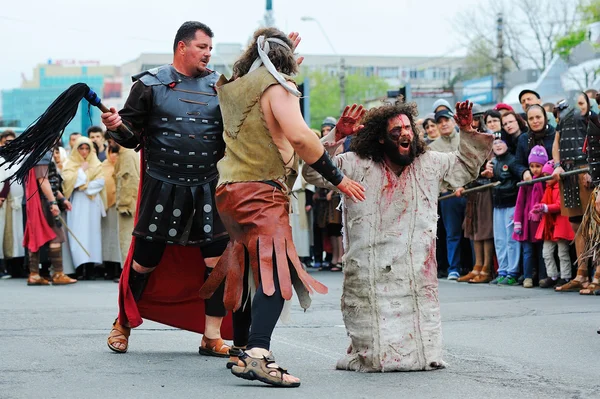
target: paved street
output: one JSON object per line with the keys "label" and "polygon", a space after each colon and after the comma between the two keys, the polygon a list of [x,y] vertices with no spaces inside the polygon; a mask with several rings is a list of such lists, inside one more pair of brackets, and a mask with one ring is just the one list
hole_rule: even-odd
{"label": "paved street", "polygon": [[595,332],[600,325],[600,298],[518,287],[477,286],[440,281],[440,289],[447,370],[425,372],[372,374],[336,371],[333,366],[348,345],[339,308],[342,275],[326,272],[317,273],[318,278],[330,287],[330,295],[316,297],[311,308],[306,314],[294,303],[291,323],[277,326],[274,336],[273,349],[280,363],[302,379],[301,388],[284,390],[235,378],[225,368],[223,359],[201,357],[197,353],[198,335],[147,322],[133,332],[128,355],[113,354],[106,346],[106,338],[116,311],[117,285],[111,282],[83,282],[67,287],[27,287],[23,279],[0,281],[0,398],[313,398],[582,398],[600,398],[600,336]]}

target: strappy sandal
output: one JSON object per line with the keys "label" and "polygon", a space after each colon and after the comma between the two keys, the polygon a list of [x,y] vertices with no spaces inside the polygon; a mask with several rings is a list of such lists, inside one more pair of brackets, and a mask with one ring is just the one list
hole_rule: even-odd
{"label": "strappy sandal", "polygon": [[[108,347],[115,352],[120,353],[126,353],[128,349],[128,340],[131,332],[131,328],[120,325],[117,318],[113,324],[113,327],[109,335],[107,342]],[[124,349],[118,348],[113,345],[117,343],[126,345]],[[124,338],[120,337],[123,336]]]}
{"label": "strappy sandal", "polygon": [[230,356],[229,360],[226,365],[227,369],[231,369],[234,365],[239,365],[239,358],[245,349],[245,347],[240,347],[232,346],[229,350],[229,356]]}
{"label": "strappy sandal", "polygon": [[580,295],[594,295],[594,293],[596,290],[600,290],[600,284],[592,282],[593,283],[588,284],[588,285],[586,288],[582,289],[579,291]]}
{"label": "strappy sandal", "polygon": [[555,291],[558,292],[579,292],[579,291],[584,289],[583,283],[577,280],[572,280],[567,283],[559,287],[555,287]]}
{"label": "strappy sandal", "polygon": [[222,338],[210,339],[206,338],[206,336],[203,336],[199,350],[199,354],[202,355],[218,357],[230,357],[230,346],[226,345]]}
{"label": "strappy sandal", "polygon": [[27,285],[30,286],[45,286],[50,285],[50,282],[45,278],[38,274],[36,274],[30,273],[30,274],[27,281]]}
{"label": "strappy sandal", "polygon": [[270,385],[281,387],[299,387],[301,382],[287,382],[283,380],[283,376],[287,374],[289,375],[288,371],[280,367],[268,367],[276,362],[271,352],[268,357],[264,355],[262,359],[250,357],[246,352],[242,352],[238,359],[245,364],[244,368],[235,364],[230,371],[236,376],[248,380],[257,380]]}
{"label": "strappy sandal", "polygon": [[61,273],[55,273],[52,277],[52,284],[55,285],[66,285],[73,284],[78,282],[78,280],[74,279],[71,278],[64,274],[65,273],[59,272]]}

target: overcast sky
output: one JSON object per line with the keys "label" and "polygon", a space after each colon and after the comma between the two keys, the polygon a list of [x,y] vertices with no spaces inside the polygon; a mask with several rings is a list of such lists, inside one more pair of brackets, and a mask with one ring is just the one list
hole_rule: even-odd
{"label": "overcast sky", "polygon": [[[210,26],[215,34],[214,43],[229,42],[245,43],[264,16],[265,0],[219,0],[215,1],[169,0],[161,2],[154,0],[105,0],[98,2],[82,0],[5,0],[0,10],[0,89],[16,88],[20,85],[22,73],[30,79],[34,67],[51,59],[97,60],[104,64],[118,65],[134,59],[142,52],[171,52],[175,31],[185,20],[198,20]],[[429,56],[465,55],[453,26],[457,13],[483,0],[448,1],[444,0],[272,0],[277,27],[287,32],[293,30],[301,32],[303,40],[298,53],[331,54],[331,49],[316,23],[301,21],[301,16],[312,16],[320,21],[337,52],[343,54],[394,55],[402,56],[423,55]]]}

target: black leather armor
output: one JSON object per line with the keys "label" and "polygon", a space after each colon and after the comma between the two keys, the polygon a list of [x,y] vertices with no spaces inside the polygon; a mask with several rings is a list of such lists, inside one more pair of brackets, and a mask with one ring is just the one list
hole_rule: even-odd
{"label": "black leather armor", "polygon": [[213,71],[207,76],[192,78],[181,75],[170,65],[165,65],[134,76],[134,80],[138,80],[146,86],[152,87],[153,100],[152,111],[144,131],[144,153],[146,160],[147,173],[154,178],[168,183],[186,186],[196,186],[207,182],[217,177],[216,163],[224,154],[225,144],[222,137],[222,119],[215,87],[219,75]]}
{"label": "black leather armor", "polygon": [[560,140],[559,147],[561,164],[570,164],[574,166],[580,166],[585,165],[587,161],[583,149],[586,133],[586,122],[584,118],[577,114],[574,108],[570,107],[561,111],[559,128],[560,134]]}
{"label": "black leather armor", "polygon": [[587,153],[587,160],[589,164],[591,179],[592,177],[592,182],[597,188],[600,184],[600,129],[594,122],[590,121],[588,125],[587,134],[588,134]]}

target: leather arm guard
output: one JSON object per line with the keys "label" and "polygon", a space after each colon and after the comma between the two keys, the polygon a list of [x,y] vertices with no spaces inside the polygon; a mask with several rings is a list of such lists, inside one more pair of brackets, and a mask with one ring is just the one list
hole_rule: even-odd
{"label": "leather arm guard", "polygon": [[129,131],[126,131],[126,129],[120,129],[116,131],[107,130],[107,134],[121,146],[130,149],[135,149],[140,143],[140,142],[137,136]]}
{"label": "leather arm guard", "polygon": [[314,164],[308,165],[324,177],[324,178],[335,186],[340,184],[344,177],[343,173],[334,165],[326,150],[323,154]]}

